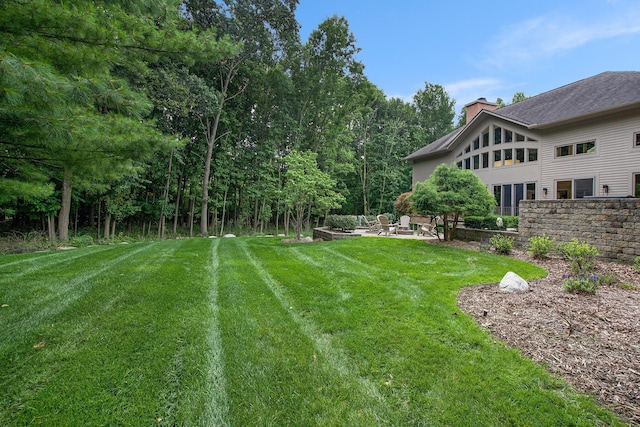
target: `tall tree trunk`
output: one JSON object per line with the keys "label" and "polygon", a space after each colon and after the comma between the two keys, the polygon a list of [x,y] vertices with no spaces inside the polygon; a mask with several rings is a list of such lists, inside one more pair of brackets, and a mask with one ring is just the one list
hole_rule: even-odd
{"label": "tall tree trunk", "polygon": [[111,223],[111,218],[112,216],[108,211],[105,215],[104,229],[104,233],[103,237],[106,239],[110,239]]}
{"label": "tall tree trunk", "polygon": [[177,235],[177,225],[178,221],[180,204],[181,198],[181,192],[183,191],[183,187],[184,183],[185,180],[183,175],[180,175],[178,179],[178,187],[176,196],[176,200],[174,212],[173,229],[173,235]]}
{"label": "tall tree trunk", "polygon": [[97,217],[97,237],[99,240],[100,236],[101,218],[101,204],[102,200],[100,199],[98,200]]}
{"label": "tall tree trunk", "polygon": [[285,236],[288,236],[289,234],[289,221],[290,213],[289,209],[286,209],[284,213],[284,228],[285,228],[284,232]]}
{"label": "tall tree trunk", "polygon": [[115,216],[112,220],[112,227],[111,234],[111,238],[113,238],[115,237],[116,225],[117,222]]}
{"label": "tall tree trunk", "polygon": [[68,241],[68,235],[72,188],[72,170],[65,169],[63,173],[62,194],[61,206],[58,218],[58,226],[59,240],[64,242]]}
{"label": "tall tree trunk", "polygon": [[189,203],[189,233],[190,237],[193,237],[194,216],[195,206],[195,199],[192,194]]}
{"label": "tall tree trunk", "polygon": [[48,237],[50,242],[54,242],[55,240],[55,216],[53,215],[47,215],[47,221]]}
{"label": "tall tree trunk", "polygon": [[228,186],[226,186],[224,193],[223,199],[222,216],[221,221],[220,236],[223,236],[225,223],[226,208],[226,204],[228,193]]}
{"label": "tall tree trunk", "polygon": [[212,124],[208,117],[204,123],[206,131],[207,147],[203,177],[202,191],[201,224],[200,230],[203,238],[208,234],[208,226],[207,222],[208,216],[208,190],[213,149],[217,138],[218,127],[225,102],[238,94],[244,90],[244,88],[230,98],[227,98],[228,89],[231,80],[237,71],[238,62],[232,61],[229,68],[221,82],[220,95],[221,93],[220,102]]}
{"label": "tall tree trunk", "polygon": [[168,204],[168,198],[170,181],[171,177],[172,165],[172,161],[174,150],[172,149],[170,153],[167,175],[166,183],[163,196],[163,200],[162,209],[159,222],[159,238],[164,240],[165,236],[166,211]]}

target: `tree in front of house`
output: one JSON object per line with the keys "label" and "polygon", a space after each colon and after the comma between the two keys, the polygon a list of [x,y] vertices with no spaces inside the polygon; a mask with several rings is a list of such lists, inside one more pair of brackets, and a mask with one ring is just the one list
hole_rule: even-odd
{"label": "tree in front of house", "polygon": [[339,208],[344,201],[344,196],[334,190],[336,182],[330,175],[320,170],[316,161],[317,154],[309,151],[301,152],[294,150],[284,157],[283,161],[286,165],[285,182],[283,190],[284,194],[284,203],[290,210],[290,217],[295,229],[297,239],[301,238],[304,223],[308,221],[313,210],[324,212],[334,208]]}
{"label": "tree in front of house", "polygon": [[456,227],[461,216],[466,215],[484,216],[490,214],[495,206],[495,199],[478,177],[472,171],[459,169],[455,164],[450,165],[440,164],[427,180],[416,184],[411,200],[416,212],[424,216],[440,216],[444,224],[444,240],[454,240]]}

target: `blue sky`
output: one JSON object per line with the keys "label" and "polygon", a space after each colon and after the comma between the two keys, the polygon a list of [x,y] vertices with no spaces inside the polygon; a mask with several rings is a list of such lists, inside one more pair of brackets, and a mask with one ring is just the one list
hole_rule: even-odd
{"label": "blue sky", "polygon": [[415,92],[424,87],[425,82],[442,85],[456,102],[458,111],[466,104],[480,97],[493,101],[500,97],[509,103],[514,93],[520,91],[532,96],[604,71],[640,71],[640,0],[538,0],[534,1],[500,0],[484,1],[382,0],[300,0],[296,15],[300,24],[302,41],[325,19],[334,15],[345,16],[361,50],[357,58],[364,64],[367,77],[389,97],[399,97],[409,102]]}

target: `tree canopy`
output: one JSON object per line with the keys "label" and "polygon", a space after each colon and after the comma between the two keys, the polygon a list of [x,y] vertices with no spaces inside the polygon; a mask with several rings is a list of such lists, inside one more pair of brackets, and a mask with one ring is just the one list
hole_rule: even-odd
{"label": "tree canopy", "polygon": [[[48,228],[51,239],[65,240],[80,227],[98,228],[97,236],[112,237],[118,227],[137,228],[142,234],[193,233],[220,235],[229,228],[259,232],[292,224],[308,227],[329,213],[372,214],[392,212],[398,195],[411,190],[411,165],[402,158],[452,130],[455,104],[441,85],[426,83],[410,102],[389,98],[366,77],[356,38],[344,16],[328,17],[302,41],[295,15],[298,0],[241,0],[87,1],[6,0],[0,20],[0,228]],[[301,203],[293,200],[295,194],[311,198]],[[299,166],[304,172],[294,177]]]}

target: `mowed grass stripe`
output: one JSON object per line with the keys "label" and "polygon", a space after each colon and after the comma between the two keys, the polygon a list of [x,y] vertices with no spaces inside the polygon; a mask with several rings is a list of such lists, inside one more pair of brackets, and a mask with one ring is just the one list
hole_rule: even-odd
{"label": "mowed grass stripe", "polygon": [[322,333],[314,323],[309,316],[304,316],[295,305],[290,298],[286,287],[276,281],[265,269],[254,255],[250,253],[247,245],[242,245],[242,249],[250,263],[257,272],[260,278],[269,288],[281,305],[284,312],[288,313],[298,327],[313,344],[318,353],[326,359],[332,371],[336,374],[355,382],[357,389],[353,391],[360,394],[363,399],[370,400],[372,404],[368,406],[373,412],[369,415],[378,421],[388,418],[388,413],[383,395],[379,392],[378,387],[367,378],[355,374],[356,370],[342,349],[333,345],[331,335]]}
{"label": "mowed grass stripe", "polygon": [[[0,344],[9,336],[17,337],[22,332],[27,332],[36,326],[62,311],[76,300],[104,281],[103,274],[121,264],[128,258],[149,249],[150,243],[129,248],[115,248],[108,252],[103,251],[91,252],[90,256],[83,257],[82,264],[75,262],[72,269],[68,266],[79,257],[72,258],[71,263],[63,262],[55,264],[56,269],[50,268],[42,273],[40,269],[37,278],[20,277],[16,279],[8,278],[0,282],[0,293],[3,303],[9,306],[0,320]],[[27,292],[31,294],[29,299],[24,296]]]}
{"label": "mowed grass stripe", "polygon": [[[385,245],[361,238],[361,242],[345,241],[296,245],[252,243],[251,247],[275,281],[287,288],[288,301],[324,334],[331,334],[333,346],[344,348],[357,374],[376,384],[394,410],[393,420],[396,425],[529,425],[541,418],[524,403],[532,402],[553,412],[549,419],[567,414],[566,420],[575,421],[582,410],[566,404],[561,397],[567,393],[566,388],[548,377],[543,370],[520,358],[516,351],[497,346],[489,336],[475,326],[474,320],[458,311],[455,301],[456,290],[478,278],[497,281],[507,269],[515,269],[527,277],[537,277],[543,272],[534,267],[502,257],[431,246],[423,243],[380,239]],[[344,280],[370,267],[363,261],[373,257],[378,260],[372,272],[378,279]],[[346,305],[339,303],[334,280],[349,288],[351,296]],[[350,256],[321,259],[327,248]],[[413,295],[397,292],[397,288],[417,288],[424,290],[421,294]],[[325,266],[320,268],[299,264],[305,256]],[[461,271],[461,277],[442,278],[453,271]],[[412,262],[398,261],[398,254]],[[302,253],[304,257],[293,257],[296,252]],[[476,277],[468,271],[480,271]],[[426,259],[430,270],[421,261]]]}
{"label": "mowed grass stripe", "polygon": [[[0,342],[0,362],[9,368],[2,377],[7,386],[1,395],[0,421],[28,419],[40,402],[48,400],[38,397],[39,393],[50,394],[48,387],[56,387],[58,378],[65,383],[62,395],[73,395],[73,385],[81,386],[82,382],[73,382],[71,388],[64,377],[66,371],[77,372],[90,365],[96,361],[90,358],[89,363],[77,353],[85,351],[91,336],[104,327],[104,317],[124,296],[127,289],[136,284],[136,278],[128,276],[127,280],[112,280],[109,274],[104,274],[102,285],[109,282],[109,286],[101,286],[88,291],[72,306],[57,310],[59,314],[43,325],[34,325],[22,335],[7,335],[7,339]],[[146,245],[127,252],[116,259],[120,260],[119,268],[112,271],[119,279],[126,269],[145,269],[148,264],[153,263],[160,265],[165,258],[180,247],[176,245],[168,246],[162,251],[155,253],[156,257],[132,257],[150,246]],[[44,409],[34,420],[47,420],[48,413]],[[83,268],[97,267],[96,265],[83,263]],[[51,287],[59,286],[57,282],[49,282]],[[17,389],[12,389],[12,385],[18,385]],[[115,351],[110,346],[108,351]],[[41,421],[33,421],[36,425]]]}
{"label": "mowed grass stripe", "polygon": [[[91,252],[109,250],[110,246],[95,246],[81,251],[72,251],[64,250],[48,251],[37,253],[28,253],[16,255],[10,255],[0,256],[0,274],[6,274],[7,270],[11,270],[9,274],[23,274],[38,268],[43,268],[56,263],[72,260],[87,255]],[[33,266],[26,269],[20,264],[26,264]],[[10,261],[15,258],[17,259]],[[12,269],[8,268],[15,267]]]}
{"label": "mowed grass stripe", "polygon": [[220,276],[220,258],[219,253],[220,239],[215,239],[211,245],[210,258],[207,270],[211,287],[208,292],[208,301],[210,309],[210,316],[207,326],[207,354],[208,364],[206,374],[206,381],[207,385],[203,393],[203,399],[205,403],[202,418],[198,424],[204,426],[228,426],[229,405],[227,391],[223,344],[221,334],[219,298]]}
{"label": "mowed grass stripe", "polygon": [[[244,248],[247,243],[244,239],[224,239],[220,247],[220,289],[219,302],[221,313],[222,337],[225,349],[225,365],[227,373],[227,387],[230,405],[230,424],[235,425],[342,425],[367,426],[381,424],[380,414],[384,411],[379,402],[367,397],[355,376],[339,375],[323,353],[319,352],[315,344],[300,328],[291,317],[291,308],[285,306],[279,301],[250,261]],[[273,239],[258,239],[266,244]]]}
{"label": "mowed grass stripe", "polygon": [[[208,305],[206,299],[209,286],[206,269],[209,245],[202,247],[195,241],[153,243],[151,253],[138,253],[102,275],[105,279],[102,286],[95,287],[83,298],[56,317],[51,329],[44,324],[39,332],[45,334],[46,346],[39,350],[29,348],[31,360],[24,370],[25,381],[13,382],[25,386],[31,374],[35,381],[22,402],[12,407],[24,408],[15,420],[17,424],[34,417],[29,423],[44,425],[74,424],[93,425],[137,424],[150,425],[161,419],[171,424],[195,424],[190,420],[200,420],[203,409],[203,390],[206,385],[207,351],[205,326],[208,322]],[[82,333],[66,334],[74,328]],[[56,367],[47,373],[46,365]],[[34,367],[38,367],[35,372],[27,372]]]}

